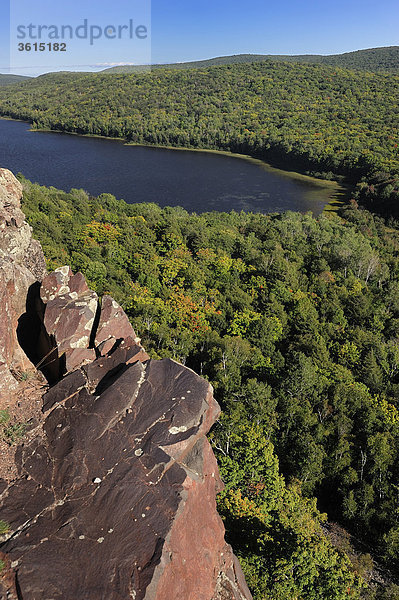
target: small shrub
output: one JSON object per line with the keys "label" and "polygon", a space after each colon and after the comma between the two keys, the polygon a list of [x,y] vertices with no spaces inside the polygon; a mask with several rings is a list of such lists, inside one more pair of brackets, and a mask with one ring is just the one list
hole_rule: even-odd
{"label": "small shrub", "polygon": [[10,528],[9,524],[2,520],[0,520],[0,536],[5,534],[9,532]]}
{"label": "small shrub", "polygon": [[16,423],[4,428],[2,434],[3,439],[11,446],[15,444],[22,438],[25,433],[26,429],[26,423]]}
{"label": "small shrub", "polygon": [[0,426],[3,425],[7,424],[10,419],[10,416],[8,411],[6,410],[0,410]]}
{"label": "small shrub", "polygon": [[15,379],[18,381],[23,382],[21,381],[26,381],[31,377],[31,373],[28,371],[23,371],[17,370],[19,371],[12,371],[12,373]]}

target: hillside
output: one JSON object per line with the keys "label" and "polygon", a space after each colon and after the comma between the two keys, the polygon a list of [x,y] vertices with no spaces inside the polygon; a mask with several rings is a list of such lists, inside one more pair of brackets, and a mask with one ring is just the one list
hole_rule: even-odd
{"label": "hillside", "polygon": [[397,119],[399,96],[399,76],[351,71],[328,66],[267,62],[263,63],[215,66],[204,69],[170,70],[164,69],[145,74],[50,74],[0,90],[0,115],[31,121],[35,127],[123,138],[133,143],[227,150],[255,156],[286,167],[331,177],[335,174],[348,175],[355,179],[378,170],[394,173],[399,170]]}
{"label": "hillside", "polygon": [[335,55],[317,57],[317,62],[323,64],[352,69],[359,69],[371,71],[381,71],[398,73],[399,69],[399,46],[386,47],[367,49]]}
{"label": "hillside", "polygon": [[24,80],[30,79],[29,77],[25,76],[16,75],[10,74],[0,74],[0,86],[4,86],[8,85],[22,82]]}
{"label": "hillside", "polygon": [[[238,64],[256,62],[273,61],[306,63],[330,65],[345,68],[372,71],[379,71],[395,73],[399,73],[399,46],[374,48],[333,55],[272,55],[244,54],[225,56],[204,60],[179,63],[161,64],[156,64],[151,66],[152,69],[166,68],[173,69],[205,68],[211,66],[230,64]],[[113,67],[105,70],[106,72],[129,73],[139,73],[148,70],[148,66],[139,66],[128,65]]]}

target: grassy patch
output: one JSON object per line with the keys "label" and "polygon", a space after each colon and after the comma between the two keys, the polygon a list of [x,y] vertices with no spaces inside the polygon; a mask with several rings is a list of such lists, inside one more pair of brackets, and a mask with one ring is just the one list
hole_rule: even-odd
{"label": "grassy patch", "polygon": [[5,534],[9,532],[10,528],[9,524],[2,520],[0,520],[0,536]]}
{"label": "grassy patch", "polygon": [[22,438],[25,433],[27,425],[20,422],[9,424],[10,418],[10,413],[6,410],[0,410],[0,439],[2,439],[11,446],[15,444]]}
{"label": "grassy patch", "polygon": [[2,426],[8,423],[10,419],[10,416],[8,411],[6,410],[0,410],[0,426]]}
{"label": "grassy patch", "polygon": [[3,428],[2,435],[3,439],[11,446],[19,442],[20,439],[24,436],[26,429],[27,425],[24,423],[18,422]]}

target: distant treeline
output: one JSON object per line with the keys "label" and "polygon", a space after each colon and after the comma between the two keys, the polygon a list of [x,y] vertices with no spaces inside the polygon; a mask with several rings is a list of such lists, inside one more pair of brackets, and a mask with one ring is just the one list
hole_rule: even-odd
{"label": "distant treeline", "polygon": [[[330,65],[343,68],[398,73],[399,69],[399,46],[373,48],[332,55],[273,55],[243,54],[224,56],[203,60],[178,63],[152,65],[152,69],[166,68],[180,69],[195,68],[203,68],[218,65],[235,64],[255,62],[273,61],[306,63]],[[148,67],[143,65],[126,65],[108,68],[106,71],[132,73],[148,70]]]}

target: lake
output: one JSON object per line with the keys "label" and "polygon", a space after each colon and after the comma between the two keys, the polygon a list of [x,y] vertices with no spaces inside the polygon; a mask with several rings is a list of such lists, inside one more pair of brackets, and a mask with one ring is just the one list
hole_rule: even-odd
{"label": "lake", "polygon": [[334,186],[315,182],[309,178],[292,177],[261,162],[221,153],[170,149],[127,145],[118,140],[80,136],[53,132],[30,131],[30,125],[23,122],[0,119],[0,167],[7,168],[16,173],[20,172],[31,181],[68,191],[72,188],[82,188],[92,195],[108,192],[129,203],[154,202],[162,206],[181,206],[190,212],[241,210],[268,213],[290,210],[303,212],[311,211],[316,215],[320,213],[336,192]]}

